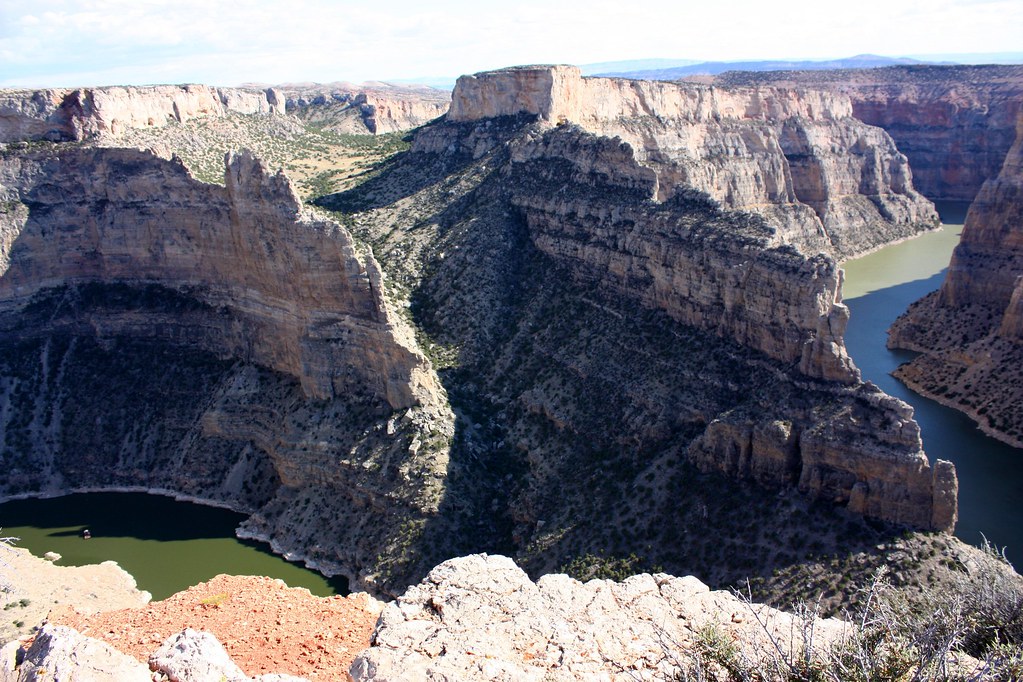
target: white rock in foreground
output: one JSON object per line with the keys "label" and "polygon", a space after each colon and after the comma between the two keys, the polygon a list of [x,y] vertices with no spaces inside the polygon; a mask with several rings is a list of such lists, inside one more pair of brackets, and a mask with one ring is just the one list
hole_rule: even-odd
{"label": "white rock in foreground", "polygon": [[[350,672],[353,680],[662,680],[674,670],[674,657],[694,640],[697,633],[709,627],[750,650],[771,651],[768,630],[783,647],[798,640],[799,622],[795,616],[761,605],[748,606],[727,592],[713,591],[694,577],[678,578],[662,574],[634,576],[620,583],[596,579],[584,584],[565,575],[545,575],[535,583],[507,557],[480,554],[446,561],[383,610],[372,647],[355,659]],[[821,643],[838,638],[845,627],[841,620],[818,620],[816,634]]]}

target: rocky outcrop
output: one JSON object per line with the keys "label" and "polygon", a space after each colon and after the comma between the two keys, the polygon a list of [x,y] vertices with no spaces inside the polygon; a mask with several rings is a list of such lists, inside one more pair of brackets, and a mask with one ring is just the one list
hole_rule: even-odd
{"label": "rocky outcrop", "polygon": [[[728,592],[712,592],[697,579],[648,574],[636,575],[620,583],[596,579],[584,584],[564,575],[546,575],[534,583],[509,559],[499,556],[476,555],[450,560],[436,567],[424,580],[384,608],[371,646],[357,658],[350,669],[353,680],[431,679],[488,680],[595,680],[671,679],[682,663],[683,651],[693,648],[700,634],[712,630],[752,656],[771,655],[771,636],[785,648],[801,646],[789,636],[799,625],[796,617],[761,605],[746,605]],[[841,636],[846,626],[838,621],[817,619],[814,623],[821,647]]]}
{"label": "rocky outcrop", "polygon": [[168,639],[151,657],[148,665],[138,661],[101,641],[84,635],[68,627],[44,625],[24,655],[24,660],[15,666],[10,659],[0,662],[0,679],[4,682],[28,682],[47,678],[72,682],[152,682],[155,678],[172,682],[303,682],[306,678],[271,673],[250,678],[233,662],[221,644],[212,634],[187,628]]}
{"label": "rocky outcrop", "polygon": [[305,120],[339,132],[382,134],[411,130],[445,114],[450,103],[450,93],[425,86],[402,86],[376,83],[359,86],[347,83],[334,84],[286,85],[278,86],[285,95],[289,112]]}
{"label": "rocky outcrop", "polygon": [[895,375],[918,391],[969,414],[988,433],[1018,447],[1023,447],[1023,306],[1023,114],[1017,123],[1018,136],[997,178],[986,182],[969,210],[963,232],[940,290],[918,301],[891,327],[888,346],[915,350],[924,354],[898,369]]}
{"label": "rocky outcrop", "polygon": [[226,116],[229,112],[244,114],[285,114],[285,104],[283,94],[273,89],[257,91],[196,85],[146,86],[35,90],[0,90],[0,143],[30,140],[66,141],[91,139],[101,136],[116,136],[129,129],[166,126],[170,122],[183,123],[194,118]]}
{"label": "rocky outcrop", "polygon": [[255,362],[298,378],[308,396],[322,399],[349,392],[366,391],[397,409],[409,407],[436,390],[429,367],[410,334],[384,302],[382,274],[371,256],[358,255],[349,234],[339,226],[308,213],[283,174],[271,174],[264,165],[245,152],[227,159],[226,188],[195,182],[180,163],[129,150],[85,149],[20,158],[3,164],[0,174],[9,205],[26,207],[9,212],[0,230],[7,246],[0,254],[0,310],[11,319],[38,294],[61,286],[131,281],[187,292],[214,314],[187,314],[146,331],[136,320],[112,316],[92,323],[100,336],[126,333],[193,339],[196,345],[214,353]]}
{"label": "rocky outcrop", "polygon": [[908,164],[886,132],[854,120],[851,101],[842,95],[804,89],[760,87],[724,88],[687,84],[582,77],[576,67],[521,67],[460,77],[453,93],[449,121],[472,121],[519,113],[534,115],[549,126],[570,122],[593,134],[619,138],[628,144],[637,162],[655,172],[651,195],[662,202],[684,188],[701,190],[727,208],[758,212],[777,228],[780,242],[793,244],[810,254],[823,250],[844,258],[935,226],[937,219],[932,206],[914,190]]}
{"label": "rocky outcrop", "polygon": [[1015,122],[1023,100],[1023,65],[952,66],[916,65],[866,69],[823,71],[731,72],[716,77],[714,82],[729,86],[806,87],[844,94],[851,100],[853,116],[866,123],[883,128],[893,139],[912,165],[914,186],[931,200],[972,201],[985,181],[998,175],[1006,154],[1015,137]]}

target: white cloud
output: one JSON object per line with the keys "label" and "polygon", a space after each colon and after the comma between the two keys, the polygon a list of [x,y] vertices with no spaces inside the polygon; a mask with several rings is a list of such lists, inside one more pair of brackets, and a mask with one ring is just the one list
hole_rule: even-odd
{"label": "white cloud", "polygon": [[395,0],[384,3],[319,0],[249,0],[243,4],[232,0],[85,0],[0,0],[0,85],[63,85],[200,81],[227,85],[241,81],[354,80],[450,75],[521,63],[566,62],[582,63],[648,57],[712,59],[827,58],[866,52],[894,55],[959,51],[973,52],[1018,50],[1023,28],[1023,4],[1016,0],[869,0],[835,6],[809,0],[684,3],[655,0],[639,3],[602,0],[525,1],[497,3],[439,0],[429,3]]}

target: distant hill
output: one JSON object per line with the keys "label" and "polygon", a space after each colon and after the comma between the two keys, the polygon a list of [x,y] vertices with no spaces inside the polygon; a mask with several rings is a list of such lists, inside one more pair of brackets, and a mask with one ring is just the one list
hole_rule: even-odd
{"label": "distant hill", "polygon": [[688,59],[647,58],[649,59],[640,59],[594,63],[578,65],[583,75],[605,75],[609,73],[618,73],[640,71],[650,71],[663,70],[681,67],[685,67],[701,63],[702,60]]}
{"label": "distant hill", "polygon": [[865,54],[846,58],[821,61],[797,61],[771,60],[720,62],[702,62],[676,66],[645,69],[611,69],[599,72],[593,72],[593,75],[621,77],[648,80],[675,80],[694,75],[715,75],[728,71],[822,70],[840,69],[871,68],[899,65],[909,65],[935,63],[911,58],[895,58],[876,55]]}

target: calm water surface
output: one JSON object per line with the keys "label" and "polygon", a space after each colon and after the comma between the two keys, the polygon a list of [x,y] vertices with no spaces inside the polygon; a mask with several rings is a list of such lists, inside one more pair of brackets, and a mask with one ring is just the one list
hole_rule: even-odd
{"label": "calm water surface", "polygon": [[886,348],[887,328],[913,301],[940,287],[953,250],[958,241],[967,206],[959,203],[938,203],[938,209],[945,225],[943,229],[845,263],[844,298],[852,313],[846,336],[847,348],[865,378],[912,405],[921,428],[924,448],[931,459],[940,458],[955,462],[959,479],[959,520],[955,535],[968,542],[978,545],[982,533],[998,546],[1007,546],[1007,553],[1018,565],[1023,558],[1023,453],[983,434],[969,417],[916,394],[890,376],[892,370],[915,355],[906,351],[890,351]]}
{"label": "calm water surface", "polygon": [[[233,530],[246,517],[233,511],[176,501],[170,498],[139,493],[89,493],[46,499],[22,500],[0,504],[0,522],[5,536],[20,537],[17,545],[28,549],[38,556],[53,550],[63,556],[57,565],[82,565],[113,560],[135,577],[139,588],[150,592],[157,601],[221,573],[243,575],[263,575],[281,579],[291,587],[305,587],[319,596],[347,593],[347,582],[342,578],[329,579],[271,553],[266,544],[236,539]],[[91,540],[82,539],[82,531],[87,528],[92,534]]]}

